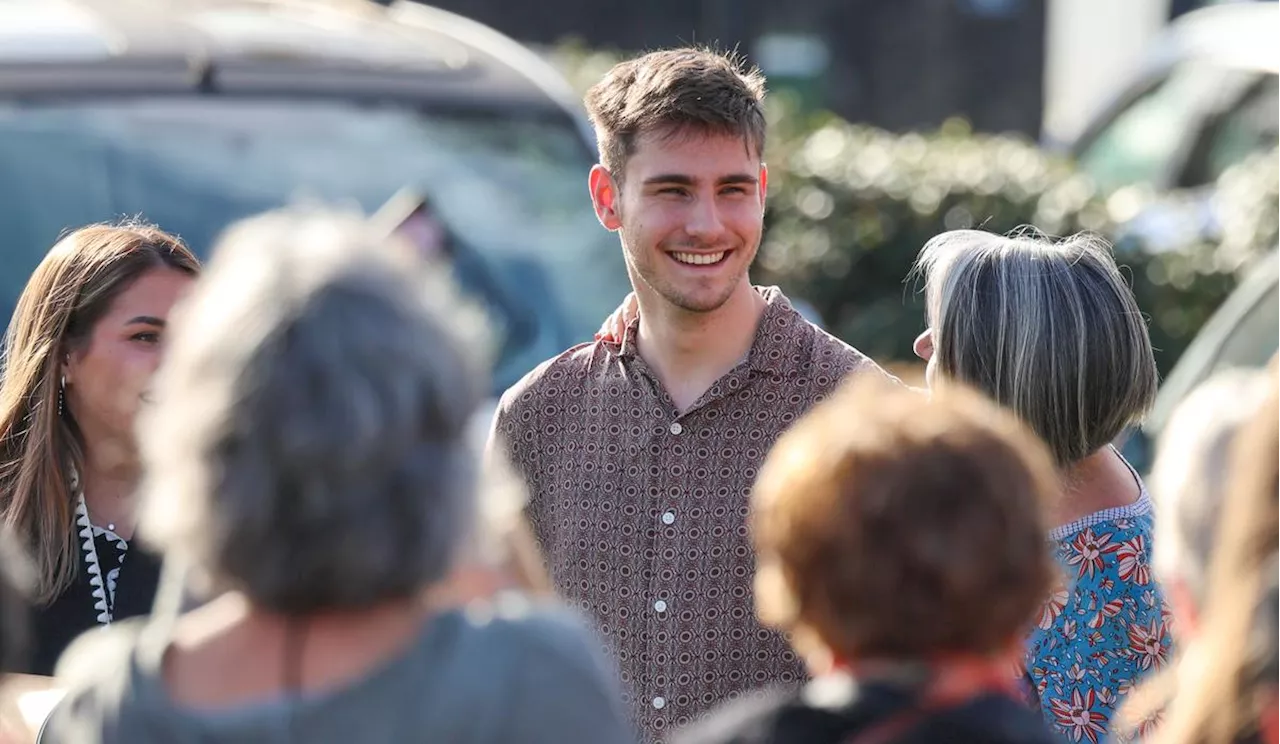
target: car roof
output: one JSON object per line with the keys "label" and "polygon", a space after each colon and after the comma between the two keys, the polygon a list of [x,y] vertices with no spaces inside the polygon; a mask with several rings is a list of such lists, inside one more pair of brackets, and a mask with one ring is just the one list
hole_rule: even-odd
{"label": "car roof", "polygon": [[413,2],[374,3],[363,0],[0,0],[0,95],[50,95],[135,88],[156,91],[212,84],[223,90],[413,96],[507,105],[557,108],[578,118],[578,103],[567,83],[544,59],[492,29],[452,13]]}
{"label": "car roof", "polygon": [[1244,2],[1205,7],[1180,17],[1155,41],[1149,56],[1149,65],[1155,67],[1166,66],[1183,59],[1196,58],[1213,61],[1228,67],[1266,72],[1280,72],[1280,49],[1275,42],[1280,36],[1280,4],[1273,2]]}

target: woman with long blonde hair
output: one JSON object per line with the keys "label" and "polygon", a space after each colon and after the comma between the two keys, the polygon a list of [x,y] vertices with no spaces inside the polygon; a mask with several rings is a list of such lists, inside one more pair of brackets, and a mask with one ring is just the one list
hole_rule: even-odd
{"label": "woman with long blonde hair", "polygon": [[28,672],[50,675],[61,651],[82,631],[150,611],[159,575],[158,560],[133,546],[133,496],[141,474],[134,431],[134,415],[147,403],[150,379],[159,362],[162,338],[170,309],[201,269],[197,258],[180,239],[148,224],[131,223],[119,225],[91,225],[71,232],[57,242],[36,269],[19,299],[5,337],[3,370],[0,374],[0,515],[32,558],[35,576],[32,600],[37,607]]}

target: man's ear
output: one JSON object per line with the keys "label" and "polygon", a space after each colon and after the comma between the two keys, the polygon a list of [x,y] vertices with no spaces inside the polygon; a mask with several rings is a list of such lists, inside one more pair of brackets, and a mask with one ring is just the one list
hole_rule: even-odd
{"label": "man's ear", "polygon": [[767,164],[762,162],[760,167],[759,176],[759,193],[762,209],[766,204],[768,180],[768,171]]}
{"label": "man's ear", "polygon": [[616,231],[621,228],[620,211],[620,196],[618,186],[612,174],[602,165],[596,164],[591,170],[589,176],[589,188],[595,212],[601,224],[610,231]]}

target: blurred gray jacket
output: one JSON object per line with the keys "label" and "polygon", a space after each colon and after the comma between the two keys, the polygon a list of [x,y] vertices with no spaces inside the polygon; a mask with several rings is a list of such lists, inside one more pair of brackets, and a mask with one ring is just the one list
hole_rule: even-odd
{"label": "blurred gray jacket", "polygon": [[434,617],[406,653],[345,688],[217,711],[180,708],[167,694],[159,671],[164,642],[141,632],[141,623],[106,630],[88,647],[68,652],[91,653],[92,674],[76,685],[48,719],[39,741],[54,744],[165,742],[169,744],[216,744],[235,742],[354,743],[446,742],[464,744],[595,742],[601,744],[631,744],[635,741],[622,708],[615,675],[601,653],[599,645],[574,616],[560,611],[533,607],[524,600],[508,598],[485,613],[450,611]]}

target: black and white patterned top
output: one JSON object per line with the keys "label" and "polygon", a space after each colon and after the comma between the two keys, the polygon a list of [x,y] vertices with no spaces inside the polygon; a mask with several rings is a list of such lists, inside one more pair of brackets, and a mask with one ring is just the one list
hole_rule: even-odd
{"label": "black and white patterned top", "polygon": [[74,533],[78,550],[78,563],[74,580],[53,602],[36,610],[34,618],[34,649],[25,668],[17,671],[47,675],[52,674],[58,658],[70,643],[81,633],[131,617],[150,614],[160,576],[160,560],[146,551],[131,545],[114,532],[91,524],[82,500],[78,498],[75,511]]}
{"label": "black and white patterned top", "polygon": [[91,589],[97,621],[100,625],[110,625],[113,620],[116,601],[116,590],[120,572],[129,548],[127,542],[112,530],[91,524],[83,494],[78,497],[76,512],[78,537],[85,569]]}

